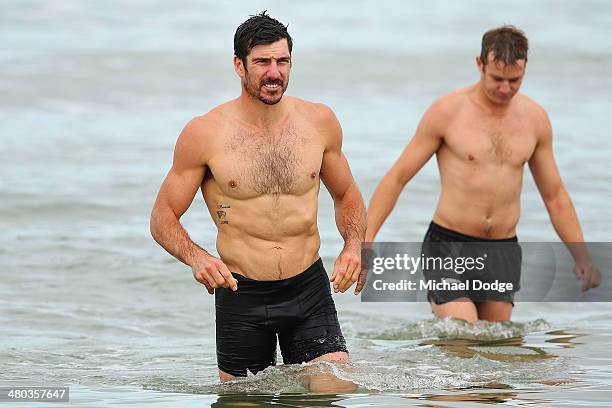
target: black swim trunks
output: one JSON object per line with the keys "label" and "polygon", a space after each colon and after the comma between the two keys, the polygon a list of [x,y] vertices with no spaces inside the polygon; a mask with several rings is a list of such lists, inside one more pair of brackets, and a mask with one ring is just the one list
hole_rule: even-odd
{"label": "black swim trunks", "polygon": [[[521,248],[516,236],[511,238],[490,240],[465,235],[438,225],[432,221],[425,236],[422,248],[423,258],[441,258],[444,262],[430,262],[430,267],[422,269],[425,280],[439,283],[443,281],[450,284],[444,286],[441,290],[433,289],[428,290],[428,300],[437,304],[441,304],[461,298],[467,298],[474,302],[480,302],[489,300],[513,302],[515,293],[519,290],[522,256]],[[439,267],[445,263],[452,268]]]}
{"label": "black swim trunks", "polygon": [[293,364],[307,362],[330,352],[347,352],[345,341],[340,328],[334,303],[331,295],[329,279],[320,259],[302,273],[287,279],[272,281],[257,281],[235,273],[232,274],[238,281],[238,289],[234,292],[229,289],[221,288],[215,289],[216,317],[216,336],[217,358],[219,369],[234,376],[246,376],[248,369],[252,374],[276,364],[276,346],[278,337],[284,364]]}

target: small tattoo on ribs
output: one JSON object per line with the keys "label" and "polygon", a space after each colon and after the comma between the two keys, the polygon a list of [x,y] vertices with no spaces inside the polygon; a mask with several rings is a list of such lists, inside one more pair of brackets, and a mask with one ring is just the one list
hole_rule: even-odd
{"label": "small tattoo on ribs", "polygon": [[[229,224],[229,221],[226,219],[227,215],[226,211],[222,210],[220,210],[216,211],[216,217],[220,220],[220,224]],[[231,208],[229,204],[219,204],[219,208],[226,209]]]}

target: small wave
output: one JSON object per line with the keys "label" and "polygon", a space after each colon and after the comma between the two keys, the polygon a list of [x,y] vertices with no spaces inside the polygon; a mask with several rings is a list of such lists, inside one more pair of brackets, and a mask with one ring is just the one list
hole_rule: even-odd
{"label": "small wave", "polygon": [[433,337],[444,338],[485,339],[489,340],[494,339],[500,339],[523,336],[529,333],[550,330],[550,324],[543,319],[539,319],[523,323],[517,322],[497,322],[479,321],[472,323],[462,320],[448,317],[443,319],[429,319],[403,325],[397,328],[390,329],[379,332],[360,332],[357,337],[380,340],[414,340]]}
{"label": "small wave", "polygon": [[[490,387],[495,384],[494,388],[513,388],[519,385],[554,381],[567,375],[569,365],[566,359],[527,342],[521,337],[533,332],[550,331],[550,325],[541,319],[523,323],[501,323],[479,322],[473,325],[454,319],[433,319],[410,324],[396,330],[368,334],[374,341],[352,356],[358,358],[349,364],[336,365],[324,362],[272,366],[256,374],[221,384],[207,380],[203,383],[194,384],[192,379],[153,379],[144,384],[144,388],[167,392],[228,395],[297,393],[302,394],[314,391],[312,378],[329,382],[328,393],[364,392],[422,392],[426,390],[446,390]],[[379,339],[385,347],[369,347]],[[405,339],[419,339],[411,344],[406,344]],[[335,392],[336,384],[340,390]]]}
{"label": "small wave", "polygon": [[[372,366],[361,363],[339,365],[323,362],[268,367],[255,375],[249,373],[246,377],[220,384],[197,385],[159,379],[150,381],[142,386],[146,389],[150,389],[165,392],[175,392],[205,394],[255,394],[301,393],[308,392],[312,378],[319,377],[326,381],[335,377],[334,381],[338,381],[338,389],[344,392],[400,391],[437,388],[438,389],[467,387],[474,384],[469,374],[463,373],[433,372],[423,372],[414,367],[388,367]],[[330,390],[334,389],[333,385]]]}
{"label": "small wave", "polygon": [[[568,363],[562,358],[532,359],[491,359],[496,350],[491,349],[481,353],[472,351],[469,355],[460,355],[451,351],[436,348],[412,352],[410,363],[397,356],[388,360],[358,361],[348,364],[339,365],[323,362],[273,366],[254,375],[249,373],[247,377],[220,384],[207,379],[204,384],[191,382],[184,375],[179,378],[150,378],[143,384],[143,388],[157,391],[202,394],[230,395],[294,393],[299,394],[318,391],[310,387],[312,379],[317,377],[328,382],[325,393],[370,392],[422,392],[426,390],[444,390],[489,387],[494,384],[494,388],[513,388],[522,384],[542,383],[544,381],[555,381],[567,374]],[[527,356],[535,355],[529,350],[517,349],[509,351]],[[397,360],[395,364],[391,360]]]}
{"label": "small wave", "polygon": [[305,379],[302,365],[282,365],[278,366],[271,366],[255,374],[249,372],[247,377],[239,378],[225,383],[205,384],[201,385],[182,382],[179,380],[172,381],[164,378],[154,378],[143,384],[143,388],[165,392],[175,392],[199,394],[211,394],[260,393],[264,394],[277,393],[288,393],[293,392],[302,393],[308,391],[304,384]]}

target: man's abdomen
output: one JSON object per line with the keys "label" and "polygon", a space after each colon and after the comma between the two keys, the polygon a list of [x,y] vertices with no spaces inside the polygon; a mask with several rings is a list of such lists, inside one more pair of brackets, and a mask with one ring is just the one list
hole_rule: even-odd
{"label": "man's abdomen", "polygon": [[231,271],[255,280],[270,281],[289,278],[302,272],[319,258],[318,254],[320,243],[319,233],[287,237],[281,240],[268,240],[257,237],[242,235],[239,239],[227,237],[220,233],[217,240],[217,249],[221,258]]}
{"label": "man's abdomen", "polygon": [[519,220],[520,212],[520,189],[511,188],[501,191],[494,189],[482,191],[467,188],[460,190],[445,189],[443,185],[439,202],[434,215],[434,221],[441,226],[472,236],[491,239],[501,239],[516,236],[516,226]]}

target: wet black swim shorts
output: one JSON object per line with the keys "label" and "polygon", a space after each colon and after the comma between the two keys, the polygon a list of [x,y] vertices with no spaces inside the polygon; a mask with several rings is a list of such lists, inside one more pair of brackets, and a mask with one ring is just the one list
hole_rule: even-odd
{"label": "wet black swim shorts", "polygon": [[[520,280],[522,256],[521,248],[516,237],[491,240],[465,235],[438,225],[432,221],[425,236],[422,248],[424,258],[441,258],[447,262],[449,258],[455,263],[452,268],[446,268],[440,267],[440,263],[430,262],[433,267],[427,268],[422,268],[423,275],[426,281],[444,282],[459,284],[452,289],[428,290],[428,300],[437,304],[442,304],[461,298],[467,298],[474,302],[480,302],[489,300],[510,302],[514,305],[514,296],[520,287]],[[508,284],[512,284],[512,289],[508,289]],[[507,289],[502,290],[502,283]],[[497,286],[491,285],[497,281]],[[459,269],[456,265],[463,265]],[[457,286],[461,289],[454,290]],[[474,261],[465,261],[469,259]]]}
{"label": "wet black swim shorts", "polygon": [[334,303],[331,295],[329,279],[320,259],[302,273],[287,279],[272,281],[257,281],[235,273],[232,274],[238,281],[238,288],[236,292],[223,288],[215,289],[216,319],[216,336],[217,358],[219,369],[234,376],[247,376],[247,369],[254,374],[276,363],[276,346],[278,337],[284,364],[292,364],[306,362],[331,352],[347,352],[345,341],[340,328]]}

